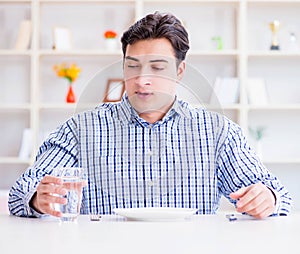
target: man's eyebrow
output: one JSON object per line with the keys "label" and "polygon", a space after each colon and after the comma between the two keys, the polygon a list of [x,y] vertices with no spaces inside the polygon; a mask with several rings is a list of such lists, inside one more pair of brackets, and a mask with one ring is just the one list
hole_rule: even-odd
{"label": "man's eyebrow", "polygon": [[[152,60],[149,60],[150,63],[161,62],[169,63],[168,62],[168,61],[164,59],[156,59]],[[135,62],[140,62],[140,60],[136,58],[130,56],[126,56],[125,59],[128,60],[137,61]]]}
{"label": "man's eyebrow", "polygon": [[130,60],[131,60],[139,62],[139,59],[129,56],[126,56],[125,59]]}
{"label": "man's eyebrow", "polygon": [[157,59],[155,60],[150,60],[149,62],[153,63],[156,62],[163,62],[168,63],[168,61],[164,59]]}

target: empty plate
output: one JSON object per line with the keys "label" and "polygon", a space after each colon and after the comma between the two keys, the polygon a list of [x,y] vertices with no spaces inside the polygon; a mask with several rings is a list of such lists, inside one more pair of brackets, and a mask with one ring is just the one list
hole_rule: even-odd
{"label": "empty plate", "polygon": [[117,208],[112,211],[117,214],[123,216],[130,220],[149,221],[162,221],[179,220],[183,220],[191,216],[197,212],[197,209],[189,208],[179,208],[159,207],[151,207],[147,208]]}

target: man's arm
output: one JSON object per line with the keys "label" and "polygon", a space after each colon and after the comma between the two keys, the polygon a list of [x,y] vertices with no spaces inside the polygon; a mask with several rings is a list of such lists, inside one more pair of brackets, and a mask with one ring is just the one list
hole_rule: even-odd
{"label": "man's arm", "polygon": [[252,148],[250,147],[243,134],[240,127],[232,122],[227,122],[228,125],[223,134],[226,136],[225,140],[219,150],[219,154],[217,158],[218,172],[218,176],[220,184],[219,187],[226,197],[236,205],[237,211],[244,212],[259,218],[263,218],[270,215],[277,215],[281,214],[286,215],[291,211],[291,197],[288,191],[280,182],[262,163]]}
{"label": "man's arm", "polygon": [[75,120],[72,118],[55,130],[42,145],[39,150],[35,163],[24,172],[12,187],[9,194],[9,200],[8,202],[10,213],[14,215],[26,217],[39,217],[43,215],[33,208],[35,200],[31,199],[36,196],[36,190],[39,184],[46,175],[50,175],[53,169],[57,167],[68,166],[77,166],[78,160],[78,142],[76,132],[76,128],[77,128]]}

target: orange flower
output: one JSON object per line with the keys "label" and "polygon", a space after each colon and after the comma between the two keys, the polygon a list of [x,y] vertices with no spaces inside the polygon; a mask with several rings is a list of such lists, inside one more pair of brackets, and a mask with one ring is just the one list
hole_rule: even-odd
{"label": "orange flower", "polygon": [[111,30],[107,30],[106,32],[105,30],[104,37],[107,39],[112,38],[116,38],[117,34],[115,31]]}
{"label": "orange flower", "polygon": [[81,69],[76,66],[77,65],[73,63],[68,66],[67,64],[63,63],[59,65],[55,65],[54,64],[53,69],[58,77],[62,77],[67,79],[71,83],[75,81],[79,75],[79,74],[81,71]]}

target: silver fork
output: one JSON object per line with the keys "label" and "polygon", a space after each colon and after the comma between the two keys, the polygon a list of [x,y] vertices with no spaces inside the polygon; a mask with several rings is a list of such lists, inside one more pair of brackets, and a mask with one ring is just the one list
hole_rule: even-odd
{"label": "silver fork", "polygon": [[90,221],[100,221],[101,217],[101,215],[97,214],[90,214]]}

